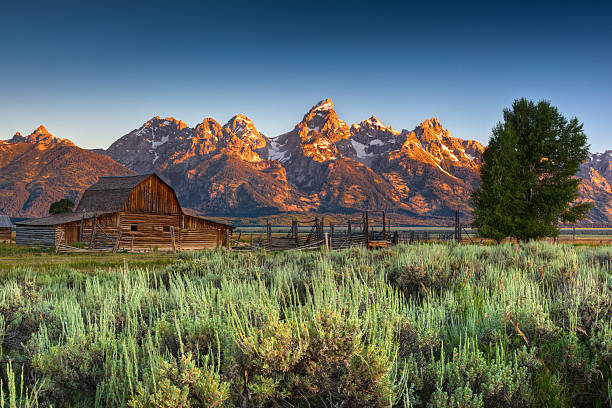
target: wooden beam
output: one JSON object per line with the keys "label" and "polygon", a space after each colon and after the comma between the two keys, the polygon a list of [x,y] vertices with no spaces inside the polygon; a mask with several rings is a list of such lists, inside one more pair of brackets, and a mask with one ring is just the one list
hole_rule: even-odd
{"label": "wooden beam", "polygon": [[170,226],[169,229],[170,227],[171,244],[172,252],[175,253],[176,253],[175,235],[174,232],[174,226]]}

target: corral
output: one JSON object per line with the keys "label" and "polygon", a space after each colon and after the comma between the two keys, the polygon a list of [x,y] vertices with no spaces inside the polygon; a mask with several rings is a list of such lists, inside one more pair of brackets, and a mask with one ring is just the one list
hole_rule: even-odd
{"label": "corral", "polygon": [[76,249],[71,246],[78,242],[89,250],[111,250],[148,251],[157,249],[169,251],[206,249],[221,246],[230,247],[232,227],[228,225],[185,214],[173,189],[155,174],[118,177],[103,177],[84,192],[75,212],[28,220],[17,223],[16,244],[23,245],[55,246],[59,249]]}

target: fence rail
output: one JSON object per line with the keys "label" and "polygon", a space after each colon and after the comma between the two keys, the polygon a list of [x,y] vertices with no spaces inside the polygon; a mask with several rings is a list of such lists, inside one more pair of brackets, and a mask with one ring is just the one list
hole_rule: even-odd
{"label": "fence rail", "polygon": [[427,231],[420,231],[412,229],[402,229],[397,226],[392,226],[383,211],[365,211],[358,217],[339,223],[325,222],[325,218],[317,218],[307,221],[301,221],[293,220],[291,225],[273,225],[269,223],[259,226],[238,228],[233,232],[234,241],[231,246],[235,249],[249,249],[284,250],[310,248],[324,246],[330,249],[337,249],[346,248],[351,246],[382,247],[404,243],[414,243],[434,241],[443,242],[458,241],[462,239],[463,230],[457,215],[455,230],[446,229]]}

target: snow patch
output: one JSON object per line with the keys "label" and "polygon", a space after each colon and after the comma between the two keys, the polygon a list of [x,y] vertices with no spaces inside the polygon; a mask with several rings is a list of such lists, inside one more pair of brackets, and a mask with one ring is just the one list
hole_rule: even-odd
{"label": "snow patch", "polygon": [[368,146],[354,140],[351,140],[351,143],[356,152],[357,156],[357,157],[362,158],[372,157],[374,155],[370,153],[366,153],[366,149]]}
{"label": "snow patch", "polygon": [[151,141],[152,146],[153,150],[169,141],[169,136],[166,135],[165,137],[164,135],[160,141]]}
{"label": "snow patch", "polygon": [[333,105],[331,101],[330,102],[329,100],[324,103],[318,106],[313,110],[316,111],[322,111],[329,110],[333,109]]}
{"label": "snow patch", "polygon": [[370,145],[375,145],[380,146],[385,144],[384,142],[379,139],[375,139],[369,142]]}
{"label": "snow patch", "polygon": [[268,160],[276,160],[282,163],[286,162],[291,158],[291,154],[289,152],[280,150],[285,146],[281,146],[277,141],[271,140],[270,145],[268,152]]}
{"label": "snow patch", "polygon": [[451,160],[455,161],[459,161],[459,160],[451,151],[446,145],[442,144],[442,149],[448,154],[451,159]]}

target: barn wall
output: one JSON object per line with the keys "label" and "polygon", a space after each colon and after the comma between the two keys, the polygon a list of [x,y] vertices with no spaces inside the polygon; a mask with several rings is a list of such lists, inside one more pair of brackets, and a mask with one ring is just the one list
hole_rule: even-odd
{"label": "barn wall", "polygon": [[[225,229],[220,229],[219,225],[203,220],[192,217],[186,222],[185,216],[178,214],[159,214],[126,212],[106,215],[96,219],[97,227],[95,236],[96,248],[115,245],[119,236],[120,240],[119,250],[149,251],[156,248],[161,251],[180,250],[194,250],[212,248],[221,245],[225,245]],[[83,233],[84,241],[88,244],[92,243],[92,218],[84,220]],[[174,231],[174,240],[170,231],[171,226]],[[216,226],[211,229],[211,224]]]}
{"label": "barn wall", "polygon": [[56,226],[40,226],[18,225],[16,227],[16,245],[35,246],[54,246],[56,238]]}
{"label": "barn wall", "polygon": [[[203,230],[208,231],[209,236],[214,232],[216,242],[215,246],[222,246],[227,247],[227,237],[231,237],[232,232],[230,228],[227,226],[189,215],[183,215],[183,225],[186,230]],[[197,249],[210,248],[210,244],[203,239],[201,246],[197,248],[190,247],[197,241],[194,234],[192,234],[185,240],[189,241],[189,249]],[[206,239],[213,239],[209,237]],[[226,230],[228,235],[226,236]]]}
{"label": "barn wall", "polygon": [[165,214],[181,214],[182,210],[174,192],[169,186],[156,176],[152,176],[142,182],[132,190],[122,210],[128,212],[152,213]]}
{"label": "barn wall", "polygon": [[79,233],[80,221],[62,224],[56,226],[56,244],[69,245],[79,241]]}
{"label": "barn wall", "polygon": [[[179,250],[179,239],[177,235],[180,224],[180,215],[149,214],[127,213],[122,213],[120,221],[122,236],[126,237],[126,243],[129,239],[129,249],[142,250],[149,250],[157,247],[160,250],[172,250],[172,235],[169,230],[170,225],[174,228],[175,233],[174,238],[175,249]],[[136,227],[137,231],[132,231],[132,226]]]}
{"label": "barn wall", "polygon": [[219,240],[219,231],[216,229],[182,229],[180,232],[180,250],[191,250],[210,249],[222,244]]}
{"label": "barn wall", "polygon": [[10,241],[12,234],[12,230],[10,227],[4,228],[5,227],[1,228],[0,229],[0,242],[3,241]]}

